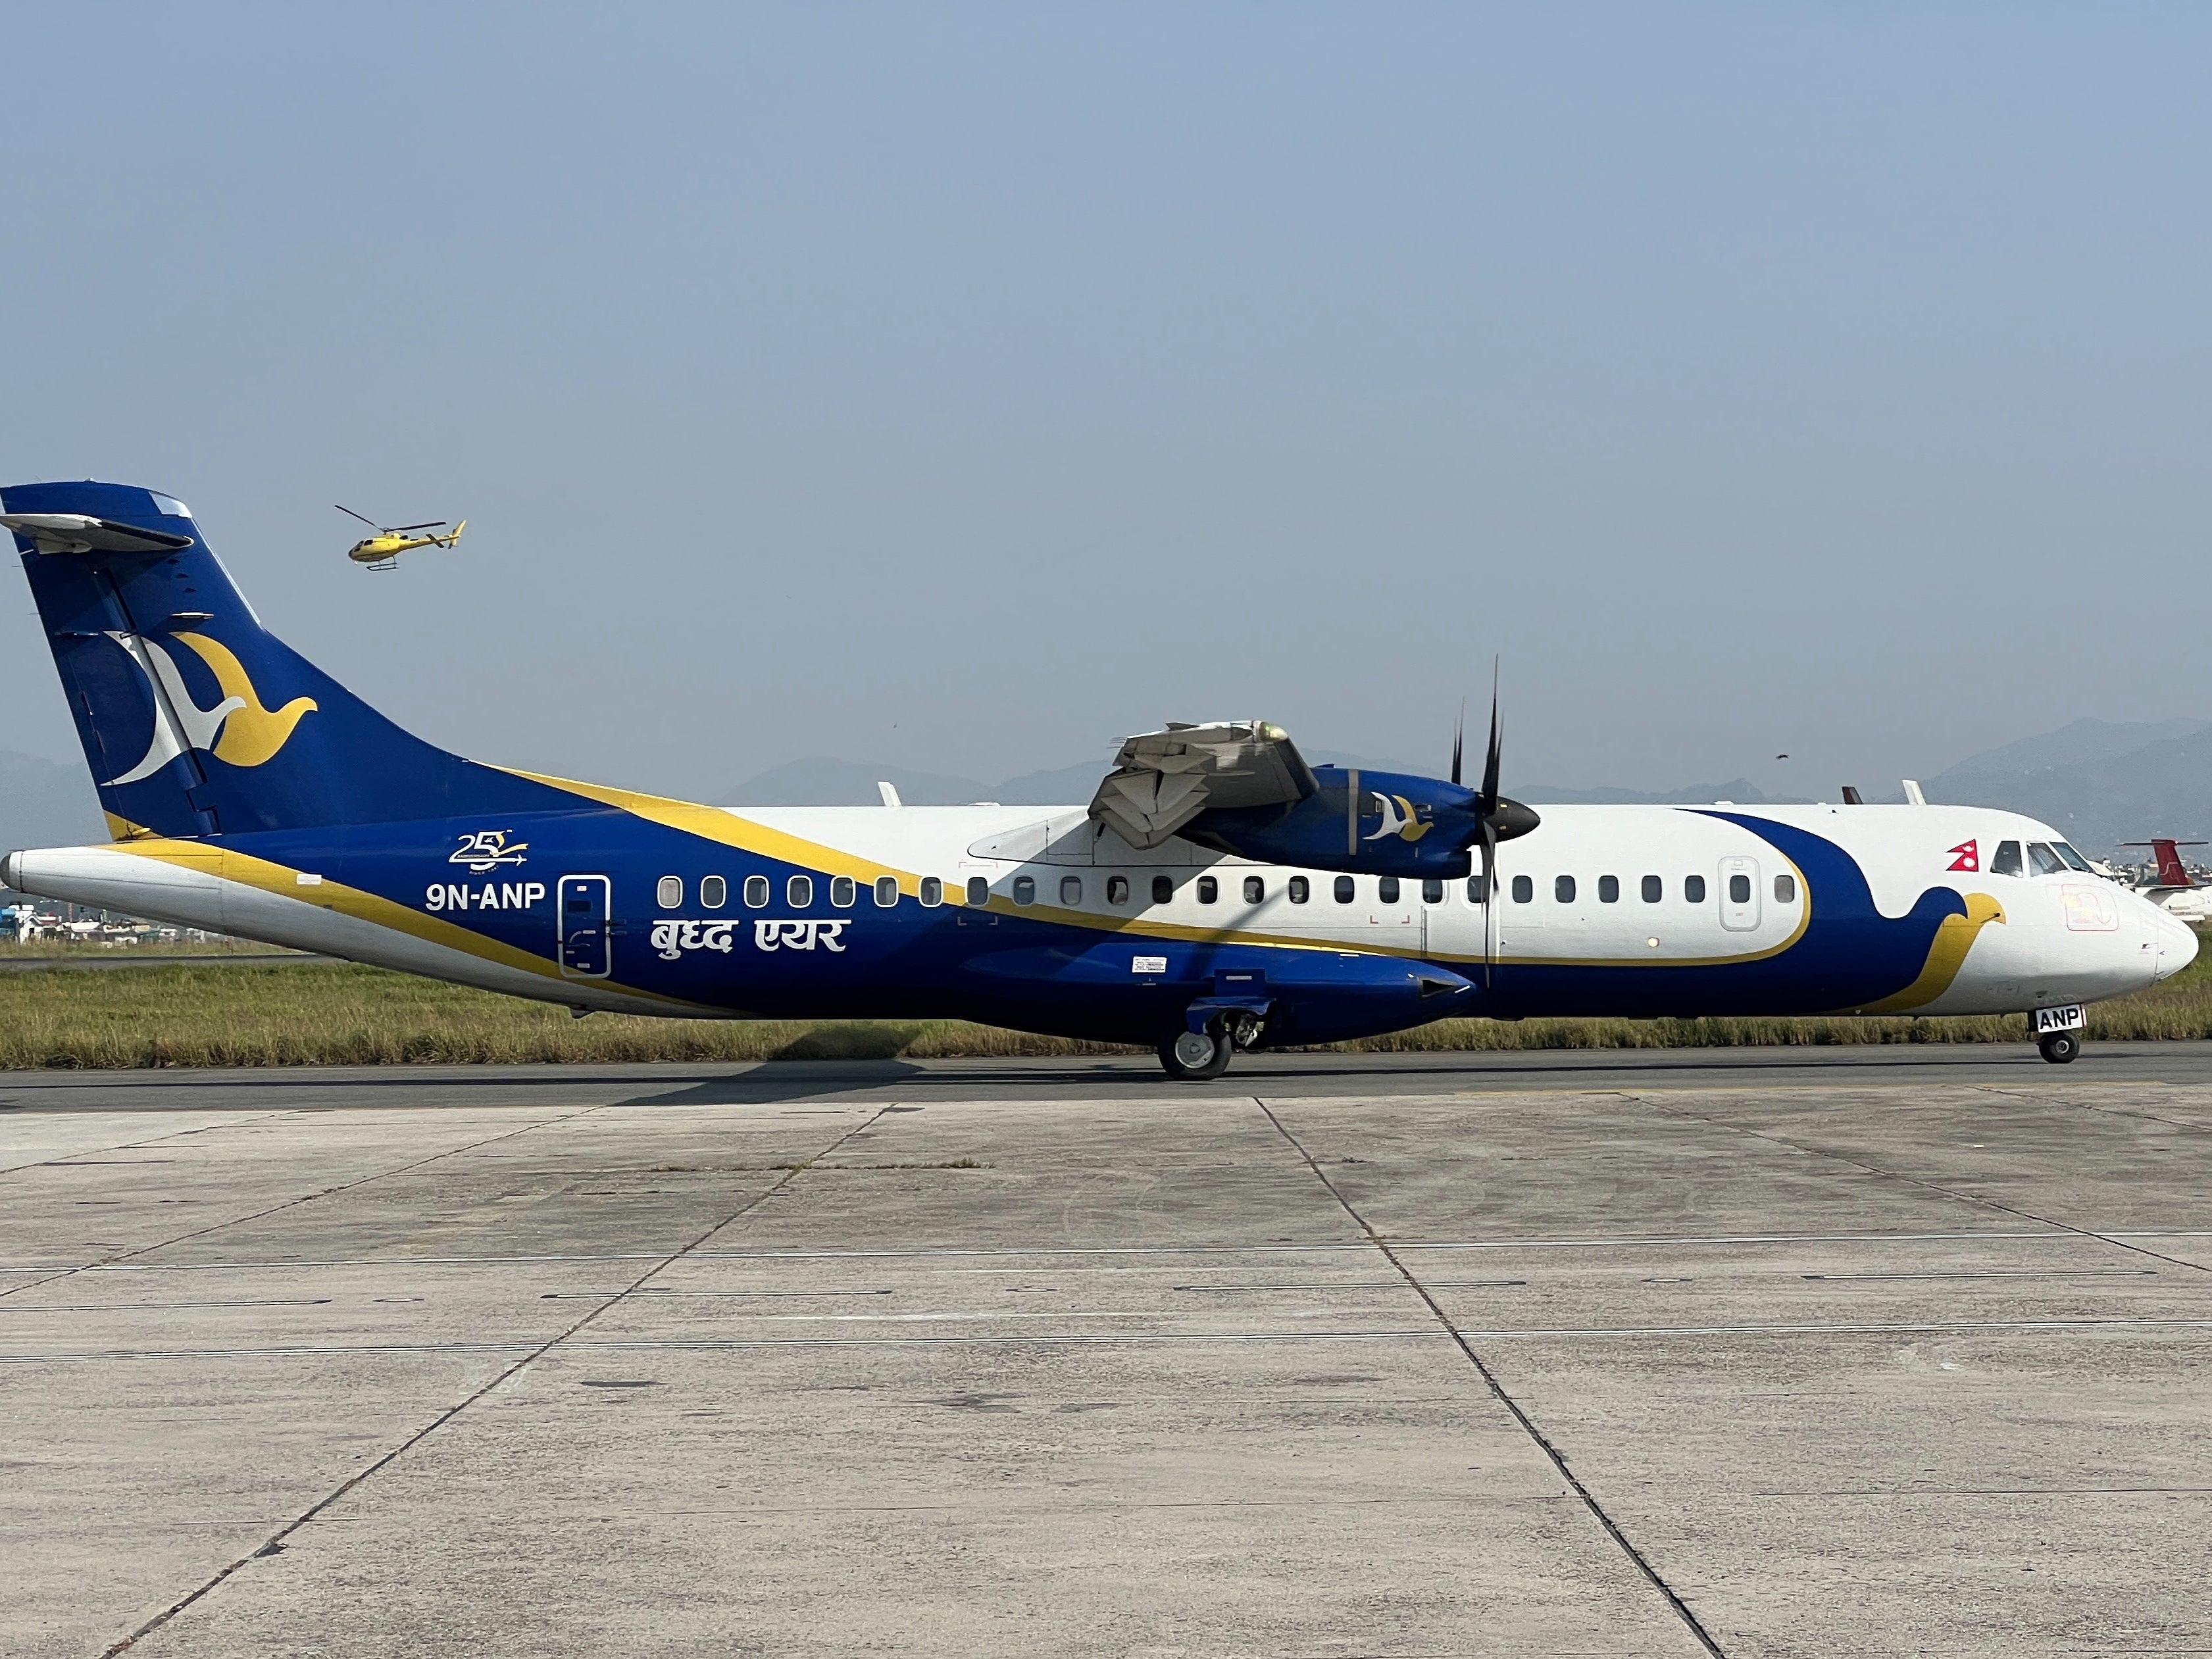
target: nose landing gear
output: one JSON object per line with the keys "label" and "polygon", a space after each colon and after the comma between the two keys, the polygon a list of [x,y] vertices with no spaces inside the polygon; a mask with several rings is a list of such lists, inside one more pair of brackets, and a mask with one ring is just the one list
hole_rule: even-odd
{"label": "nose landing gear", "polygon": [[2043,1059],[2047,1062],[2057,1064],[2069,1063],[2076,1058],[2081,1051],[2081,1033],[2069,1030],[2045,1034],[2038,1039],[2038,1046]]}

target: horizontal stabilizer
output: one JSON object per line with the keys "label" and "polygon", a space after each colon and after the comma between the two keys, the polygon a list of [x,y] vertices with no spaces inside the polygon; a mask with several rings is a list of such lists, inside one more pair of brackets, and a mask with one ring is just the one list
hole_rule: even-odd
{"label": "horizontal stabilizer", "polygon": [[60,513],[21,513],[0,515],[0,526],[29,538],[40,554],[81,554],[88,552],[158,553],[177,550],[192,546],[194,538],[83,514]]}

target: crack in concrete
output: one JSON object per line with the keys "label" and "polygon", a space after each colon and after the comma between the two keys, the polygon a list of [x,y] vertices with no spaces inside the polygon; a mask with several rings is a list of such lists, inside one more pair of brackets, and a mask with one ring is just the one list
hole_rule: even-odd
{"label": "crack in concrete", "polygon": [[1510,1393],[1462,1331],[1389,1243],[1382,1237],[1266,1101],[1255,1097],[1255,1103],[1352,1222],[1419,1298],[1480,1377],[1492,1395],[1510,1415],[1639,1574],[1663,1599],[1687,1631],[1713,1659],[1728,1659],[1724,1650],[1680,1595],[1631,1540],[1589,1487],[1571,1468],[1564,1454]]}
{"label": "crack in concrete", "polygon": [[[276,1531],[258,1547],[229,1563],[185,1596],[149,1619],[103,1651],[100,1659],[115,1659],[222,1585],[252,1560],[277,1555],[292,1535],[541,1358],[570,1339],[670,1267],[684,1259],[801,1175],[814,1160],[811,1158],[789,1170],[690,1242],[660,1257],[634,1281],[612,1293],[561,1331],[515,1359],[487,1382],[344,1481]],[[885,1110],[880,1107],[847,1129],[817,1157],[826,1157],[881,1119]],[[528,1127],[533,1130],[609,1108],[595,1105]]]}
{"label": "crack in concrete", "polygon": [[[74,1264],[28,1282],[0,1289],[1,1298],[84,1273],[106,1270],[143,1255],[273,1215],[300,1205],[345,1192],[374,1182],[411,1172],[442,1160],[603,1109],[587,1106],[430,1155],[396,1167],[377,1170],[349,1182],[303,1194],[246,1214],[235,1216],[154,1243],[122,1250],[93,1261]],[[276,1122],[297,1115],[289,1112],[258,1115],[234,1123],[179,1131],[177,1134],[198,1134],[211,1129],[240,1127],[246,1124]]]}
{"label": "crack in concrete", "polygon": [[[1845,1153],[1801,1143],[1786,1136],[1693,1112],[1644,1095],[1623,1091],[1619,1097],[1655,1108],[1675,1118],[1725,1130],[1932,1193],[1956,1201],[2033,1222],[2068,1236],[2103,1243],[2196,1273],[2212,1273],[2212,1267],[2129,1243],[2126,1235],[2096,1231],[1992,1198],[1981,1196],[1934,1181],[1890,1170]],[[2010,1100],[2020,1097],[2000,1090],[1981,1089]]]}

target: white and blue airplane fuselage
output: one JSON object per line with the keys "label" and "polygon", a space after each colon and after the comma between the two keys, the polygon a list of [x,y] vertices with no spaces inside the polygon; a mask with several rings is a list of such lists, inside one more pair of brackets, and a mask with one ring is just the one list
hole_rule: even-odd
{"label": "white and blue airplane fuselage", "polygon": [[[72,483],[0,490],[115,839],[105,845],[9,853],[0,877],[16,889],[591,1010],[707,1018],[964,1018],[1037,1031],[1155,1045],[1176,1075],[1213,1076],[1237,1048],[1336,1041],[1412,1027],[1442,1017],[2036,1013],[2057,1033],[2079,1028],[2078,1006],[2142,989],[2191,960],[2197,937],[2164,910],[2097,874],[2051,827],[2006,811],[1959,806],[1547,806],[1540,814],[1440,781],[1308,769],[1280,732],[1259,723],[1144,734],[1089,806],[724,809],[479,764],[405,734],[262,629],[179,501],[134,487]],[[1495,830],[1492,881],[1468,851]]]}

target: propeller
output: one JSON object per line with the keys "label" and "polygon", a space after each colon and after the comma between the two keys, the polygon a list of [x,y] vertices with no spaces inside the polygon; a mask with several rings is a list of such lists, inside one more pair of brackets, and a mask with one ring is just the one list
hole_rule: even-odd
{"label": "propeller", "polygon": [[[1481,873],[1484,919],[1484,973],[1486,990],[1490,988],[1494,955],[1496,895],[1494,872],[1497,837],[1494,819],[1498,811],[1502,740],[1499,705],[1498,663],[1493,659],[1493,693],[1489,738],[1482,783],[1475,804],[1481,853]],[[1455,749],[1453,781],[1459,781],[1459,760]]]}

